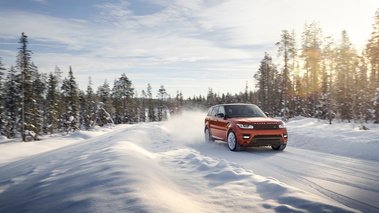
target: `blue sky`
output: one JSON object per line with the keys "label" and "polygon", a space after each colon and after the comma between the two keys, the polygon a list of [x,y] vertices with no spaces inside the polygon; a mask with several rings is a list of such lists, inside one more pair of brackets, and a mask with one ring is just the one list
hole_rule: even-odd
{"label": "blue sky", "polygon": [[352,42],[357,48],[361,48],[372,31],[373,18],[375,11],[379,6],[379,0],[202,0],[116,0],[112,1],[100,0],[81,1],[73,0],[0,0],[0,56],[6,68],[15,64],[19,39],[22,31],[29,35],[29,49],[33,51],[32,60],[38,67],[40,72],[50,73],[58,66],[67,77],[69,66],[72,66],[77,82],[82,89],[86,89],[90,76],[95,90],[106,81],[112,85],[114,80],[124,73],[130,78],[139,94],[150,83],[156,93],[162,84],[173,97],[180,90],[185,97],[196,95],[206,95],[210,87],[216,92],[224,93],[228,92],[235,93],[243,91],[247,81],[251,90],[255,85],[253,78],[265,51],[275,58],[277,54],[275,43],[279,41],[282,30],[294,30],[300,38],[305,23],[317,21],[324,31],[324,35],[339,38],[342,30],[347,30]]}

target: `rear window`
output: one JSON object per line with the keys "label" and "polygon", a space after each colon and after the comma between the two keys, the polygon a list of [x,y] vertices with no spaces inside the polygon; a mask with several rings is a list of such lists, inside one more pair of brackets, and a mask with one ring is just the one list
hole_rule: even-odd
{"label": "rear window", "polygon": [[261,109],[254,105],[226,105],[225,108],[226,114],[228,118],[247,117],[266,117],[266,116]]}

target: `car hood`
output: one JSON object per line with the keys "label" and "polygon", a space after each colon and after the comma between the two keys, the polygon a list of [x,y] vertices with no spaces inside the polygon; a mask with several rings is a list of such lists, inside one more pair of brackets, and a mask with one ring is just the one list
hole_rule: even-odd
{"label": "car hood", "polygon": [[242,118],[233,118],[229,120],[232,120],[239,123],[259,124],[282,124],[283,122],[283,121],[276,119],[268,117],[246,117]]}

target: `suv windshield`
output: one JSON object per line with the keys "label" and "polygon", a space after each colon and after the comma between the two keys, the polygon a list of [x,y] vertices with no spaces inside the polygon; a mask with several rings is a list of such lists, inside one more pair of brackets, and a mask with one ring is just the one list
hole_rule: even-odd
{"label": "suv windshield", "polygon": [[226,116],[229,118],[244,117],[266,117],[266,116],[257,106],[253,105],[225,105]]}

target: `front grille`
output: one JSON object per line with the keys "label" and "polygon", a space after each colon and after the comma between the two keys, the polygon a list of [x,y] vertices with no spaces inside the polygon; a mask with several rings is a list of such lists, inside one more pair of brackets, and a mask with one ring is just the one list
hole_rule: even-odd
{"label": "front grille", "polygon": [[259,130],[272,130],[279,129],[279,125],[277,124],[254,124],[254,129]]}
{"label": "front grille", "polygon": [[258,135],[254,137],[251,144],[253,146],[262,146],[275,145],[279,145],[283,143],[282,137],[279,135]]}

